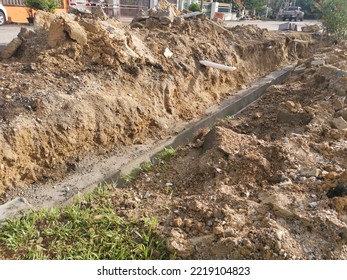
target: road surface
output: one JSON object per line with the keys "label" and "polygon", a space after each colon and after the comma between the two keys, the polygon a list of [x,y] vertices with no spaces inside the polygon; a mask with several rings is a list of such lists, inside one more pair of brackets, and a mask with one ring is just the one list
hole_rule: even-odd
{"label": "road surface", "polygon": [[[280,24],[284,23],[289,21],[271,21],[251,20],[238,20],[236,21],[225,21],[225,24],[229,26],[243,25],[249,25],[254,24],[260,27],[261,28],[266,28],[269,30],[277,31]],[[296,21],[290,21],[293,23],[297,24],[298,28],[298,31],[301,31],[301,27],[307,25],[315,25],[313,24],[322,25],[321,21],[317,20],[305,20],[305,18],[302,22],[300,21],[294,22]]]}

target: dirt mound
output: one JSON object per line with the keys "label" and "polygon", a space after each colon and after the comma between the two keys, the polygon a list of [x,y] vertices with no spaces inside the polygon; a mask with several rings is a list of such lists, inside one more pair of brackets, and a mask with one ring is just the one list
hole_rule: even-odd
{"label": "dirt mound", "polygon": [[[233,94],[235,90],[245,87],[252,81],[278,67],[306,56],[315,43],[306,35],[278,35],[253,26],[230,29],[218,29],[217,25],[204,17],[174,17],[171,23],[164,28],[131,28],[115,20],[93,15],[48,15],[38,13],[41,18],[35,33],[20,37],[22,43],[11,58],[1,60],[0,65],[1,77],[0,122],[0,152],[2,156],[0,183],[0,192],[34,183],[60,179],[79,168],[82,159],[116,151],[122,146],[146,143],[170,135],[178,123],[190,121],[203,115],[206,108]],[[200,65],[199,60],[208,60],[218,63],[235,66],[237,70],[233,72],[225,72]],[[300,42],[293,39],[300,36]]]}
{"label": "dirt mound", "polygon": [[196,142],[180,150],[177,155],[156,167],[152,172],[144,173],[129,189],[115,190],[116,211],[127,218],[138,217],[144,214],[150,217],[158,216],[161,231],[167,241],[168,248],[182,259],[347,259],[347,148],[346,81],[347,77],[346,48],[341,45],[333,48],[323,49],[319,55],[304,61],[283,85],[272,86],[261,99],[233,118],[221,121],[212,131],[202,131],[197,135]]}

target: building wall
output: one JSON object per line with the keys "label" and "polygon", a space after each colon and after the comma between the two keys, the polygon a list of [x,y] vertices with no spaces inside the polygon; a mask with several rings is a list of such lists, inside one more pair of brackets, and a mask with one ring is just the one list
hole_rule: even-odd
{"label": "building wall", "polygon": [[[3,4],[5,7],[9,18],[8,22],[17,23],[28,23],[27,18],[28,16],[27,9],[24,5],[22,0],[3,0]],[[63,0],[61,7],[61,8],[55,10],[55,13],[67,12],[68,6],[68,0]]]}

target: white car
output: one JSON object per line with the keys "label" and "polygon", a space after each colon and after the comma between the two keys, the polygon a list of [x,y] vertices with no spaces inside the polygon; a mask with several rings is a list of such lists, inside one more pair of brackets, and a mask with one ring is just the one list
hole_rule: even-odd
{"label": "white car", "polygon": [[5,8],[1,2],[0,3],[0,26],[4,24],[8,19],[7,13]]}

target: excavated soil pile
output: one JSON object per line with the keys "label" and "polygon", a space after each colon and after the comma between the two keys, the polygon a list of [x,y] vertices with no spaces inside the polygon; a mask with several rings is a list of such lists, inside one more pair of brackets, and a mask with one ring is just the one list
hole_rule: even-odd
{"label": "excavated soil pile", "polygon": [[211,131],[201,131],[193,144],[180,150],[174,157],[160,164],[154,171],[142,174],[130,189],[115,189],[114,202],[117,213],[130,219],[144,215],[159,217],[159,229],[165,237],[169,249],[182,259],[347,259],[347,108],[345,100],[347,95],[347,44],[325,49],[303,63],[284,84],[270,87],[263,98],[235,117],[222,121]]}
{"label": "excavated soil pile", "polygon": [[[172,133],[176,124],[193,120],[202,116],[206,108],[233,94],[236,90],[246,87],[252,81],[283,65],[307,56],[316,44],[307,34],[291,33],[281,35],[251,26],[227,29],[218,24],[206,19],[203,15],[179,16],[174,9],[168,8],[162,12],[160,7],[145,17],[138,17],[131,26],[125,26],[101,13],[88,15],[54,15],[36,13],[36,33],[23,29],[16,39],[1,53],[0,70],[0,194],[9,189],[24,187],[30,184],[60,179],[77,169],[82,158],[113,153],[120,147],[136,144],[145,144],[150,140],[160,139]],[[226,72],[202,66],[198,60],[207,60],[237,67],[236,71]]]}

